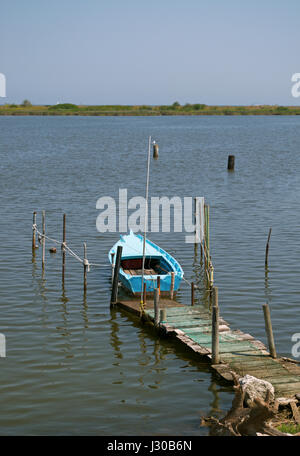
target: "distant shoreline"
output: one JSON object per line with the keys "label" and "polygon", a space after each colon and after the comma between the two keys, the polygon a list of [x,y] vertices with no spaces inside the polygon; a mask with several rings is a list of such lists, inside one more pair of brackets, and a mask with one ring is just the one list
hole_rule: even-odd
{"label": "distant shoreline", "polygon": [[167,115],[178,116],[221,115],[300,115],[300,106],[257,105],[255,106],[217,106],[201,104],[188,104],[181,106],[178,102],[171,105],[151,106],[147,105],[83,105],[79,106],[68,103],[53,105],[22,105],[8,104],[0,106],[0,116],[96,116],[163,116]]}

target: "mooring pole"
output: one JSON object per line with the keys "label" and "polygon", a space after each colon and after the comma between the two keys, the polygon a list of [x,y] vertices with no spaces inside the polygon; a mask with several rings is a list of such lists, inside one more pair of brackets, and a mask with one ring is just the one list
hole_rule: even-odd
{"label": "mooring pole", "polygon": [[159,289],[157,288],[155,288],[154,293],[154,323],[156,328],[159,324],[159,300],[160,298],[159,293]]}
{"label": "mooring pole", "polygon": [[159,275],[157,277],[157,288],[159,293],[159,297],[161,292],[160,287],[160,279],[161,279]]}
{"label": "mooring pole", "polygon": [[268,262],[269,246],[270,240],[272,229],[271,227],[269,230],[269,232],[266,246],[265,259],[265,268],[268,268]]}
{"label": "mooring pole", "polygon": [[147,286],[146,281],[145,281],[143,285],[143,303],[145,309],[146,306],[147,293],[146,290]]}
{"label": "mooring pole", "polygon": [[170,295],[170,299],[173,299],[174,293],[175,276],[175,274],[172,270],[171,275],[171,282]]}
{"label": "mooring pole", "polygon": [[113,282],[114,272],[114,261],[115,253],[113,253],[115,252],[111,253],[111,257],[112,271],[112,280]]}
{"label": "mooring pole", "polygon": [[153,157],[154,159],[158,159],[159,155],[159,148],[158,143],[157,145],[154,141],[153,146]]}
{"label": "mooring pole", "polygon": [[66,243],[66,214],[63,214],[63,235],[62,254],[62,283],[64,286],[65,274],[65,269],[66,255],[66,251],[65,247]]}
{"label": "mooring pole", "polygon": [[228,164],[227,168],[229,171],[233,171],[234,170],[235,162],[235,156],[233,155],[229,155],[228,158]]}
{"label": "mooring pole", "polygon": [[218,295],[218,289],[217,287],[213,287],[212,292],[213,297],[212,318],[212,364],[217,364],[220,362],[219,355],[219,316]]}
{"label": "mooring pole", "polygon": [[194,282],[191,282],[191,306],[194,306]]}
{"label": "mooring pole", "polygon": [[123,247],[122,246],[118,246],[117,251],[116,261],[114,269],[114,274],[112,287],[111,300],[111,306],[113,306],[116,304],[117,300],[118,289],[119,273],[121,263],[122,251]]}
{"label": "mooring pole", "polygon": [[33,255],[35,253],[36,243],[36,212],[33,212],[33,219],[32,236],[32,251]]}
{"label": "mooring pole", "polygon": [[263,304],[263,308],[265,324],[265,327],[267,335],[269,348],[270,354],[272,358],[277,358],[276,350],[275,345],[273,333],[271,320],[270,309],[268,304]]}
{"label": "mooring pole", "polygon": [[87,248],[86,243],[83,244],[84,250],[84,259],[83,263],[84,269],[84,293],[86,293],[87,289],[87,275],[88,267],[87,252]]}
{"label": "mooring pole", "polygon": [[43,234],[42,239],[42,272],[44,272],[45,266],[45,212],[43,209],[42,214],[42,230]]}

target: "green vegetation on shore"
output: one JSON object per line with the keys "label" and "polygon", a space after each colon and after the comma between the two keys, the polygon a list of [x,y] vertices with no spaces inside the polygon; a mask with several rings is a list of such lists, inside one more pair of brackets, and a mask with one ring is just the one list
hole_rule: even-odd
{"label": "green vegetation on shore", "polygon": [[70,103],[66,103],[53,105],[32,105],[27,99],[21,105],[13,104],[0,105],[0,115],[69,115],[92,116],[147,116],[170,115],[300,115],[300,106],[257,105],[253,106],[217,106],[201,104],[190,104],[180,105],[178,101],[170,105],[151,106],[149,105],[84,105],[78,106]]}

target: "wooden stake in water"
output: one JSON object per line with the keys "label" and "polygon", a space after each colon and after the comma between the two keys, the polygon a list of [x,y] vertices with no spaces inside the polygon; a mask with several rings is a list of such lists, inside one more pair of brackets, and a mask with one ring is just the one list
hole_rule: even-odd
{"label": "wooden stake in water", "polygon": [[35,253],[36,243],[36,212],[33,212],[33,221],[32,238],[32,251],[33,255]]}
{"label": "wooden stake in water", "polygon": [[146,281],[145,281],[143,285],[143,299],[144,309],[146,306],[147,293],[146,290],[147,286]]}
{"label": "wooden stake in water", "polygon": [[228,164],[227,168],[229,171],[233,171],[234,170],[235,162],[235,156],[233,155],[229,155],[228,158]]}
{"label": "wooden stake in water", "polygon": [[159,289],[157,288],[155,288],[154,293],[154,323],[156,327],[159,325],[159,300],[160,298],[159,293]]}
{"label": "wooden stake in water", "polygon": [[174,293],[175,276],[175,274],[172,270],[171,275],[171,283],[170,294],[170,298],[173,299]]}
{"label": "wooden stake in water", "polygon": [[212,364],[217,364],[220,362],[219,355],[219,307],[215,306],[213,306],[212,311]]}
{"label": "wooden stake in water", "polygon": [[114,261],[115,253],[113,253],[115,252],[111,253],[111,257],[112,271],[112,280],[113,282],[114,272]]}
{"label": "wooden stake in water", "polygon": [[46,242],[45,235],[45,212],[43,209],[42,214],[42,234],[43,232],[42,241],[42,270],[44,273],[45,263],[45,240]]}
{"label": "wooden stake in water", "polygon": [[265,268],[268,268],[268,262],[269,246],[270,240],[272,229],[271,227],[269,230],[269,232],[266,246],[265,259]]}
{"label": "wooden stake in water", "polygon": [[63,214],[63,235],[62,254],[62,282],[64,286],[65,274],[65,269],[66,253],[65,249],[66,241],[66,214]]}
{"label": "wooden stake in water", "polygon": [[194,306],[194,282],[192,282],[191,285],[191,306]]}
{"label": "wooden stake in water", "polygon": [[115,266],[114,271],[114,275],[112,287],[111,300],[111,305],[113,306],[116,304],[117,300],[118,291],[119,273],[120,268],[121,264],[122,251],[123,247],[118,245],[117,249],[117,253]]}
{"label": "wooden stake in water", "polygon": [[263,304],[263,308],[265,324],[265,327],[267,335],[269,348],[270,354],[273,358],[277,357],[274,339],[272,327],[270,311],[269,306],[268,304]]}
{"label": "wooden stake in water", "polygon": [[87,252],[87,248],[86,243],[83,244],[84,248],[84,263],[83,261],[84,269],[84,293],[86,293],[87,289],[87,275],[88,267]]}

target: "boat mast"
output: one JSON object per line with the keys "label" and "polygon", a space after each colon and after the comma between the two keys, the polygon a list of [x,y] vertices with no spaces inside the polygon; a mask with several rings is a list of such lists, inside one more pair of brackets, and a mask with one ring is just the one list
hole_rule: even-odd
{"label": "boat mast", "polygon": [[148,201],[149,185],[150,165],[151,143],[151,136],[149,136],[148,148],[147,169],[146,191],[146,195],[145,199],[146,199],[145,211],[144,226],[143,247],[142,271],[141,292],[141,309],[143,312],[144,300],[143,292],[144,286],[144,278],[145,260],[146,238],[146,234],[148,219]]}

